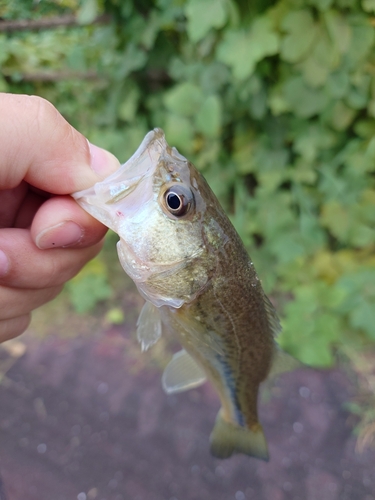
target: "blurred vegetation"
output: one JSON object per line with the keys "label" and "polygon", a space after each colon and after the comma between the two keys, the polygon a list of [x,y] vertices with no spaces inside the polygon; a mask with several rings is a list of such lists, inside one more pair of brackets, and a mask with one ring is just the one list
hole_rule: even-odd
{"label": "blurred vegetation", "polygon": [[[277,304],[285,328],[279,340],[286,349],[306,363],[316,366],[330,366],[340,345],[355,349],[375,343],[375,31],[375,0],[255,0],[251,2],[240,0],[47,0],[39,1],[17,0],[0,2],[0,39],[1,91],[33,93],[48,98],[75,127],[93,142],[112,151],[123,162],[135,151],[146,132],[156,126],[164,128],[169,143],[174,145],[200,168],[221,200],[252,256],[265,288]],[[111,294],[106,273],[106,261],[99,259],[69,286],[75,307],[83,312]],[[61,17],[60,25],[36,29],[38,20],[54,20]],[[15,22],[25,20],[27,29],[15,29]]]}

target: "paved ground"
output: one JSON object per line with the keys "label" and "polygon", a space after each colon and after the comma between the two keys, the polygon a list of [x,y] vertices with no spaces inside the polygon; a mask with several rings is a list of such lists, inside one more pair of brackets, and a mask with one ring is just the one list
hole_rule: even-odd
{"label": "paved ground", "polygon": [[261,417],[269,443],[271,461],[267,464],[241,455],[221,462],[209,455],[208,438],[218,407],[216,396],[207,384],[199,389],[175,396],[165,396],[160,385],[160,371],[150,354],[136,355],[139,347],[118,329],[113,328],[94,340],[83,338],[64,340],[53,338],[43,341],[29,340],[26,354],[18,360],[8,372],[8,378],[0,386],[0,473],[2,480],[1,500],[294,500],[375,500],[375,452],[368,450],[362,455],[357,455],[349,417],[343,406],[348,396],[349,382],[339,371],[321,372],[307,369],[282,376],[273,388],[266,390],[261,405]]}

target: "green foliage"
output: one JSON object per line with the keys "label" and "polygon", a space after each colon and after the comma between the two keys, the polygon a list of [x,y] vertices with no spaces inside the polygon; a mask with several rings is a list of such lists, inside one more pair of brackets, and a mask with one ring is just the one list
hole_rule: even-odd
{"label": "green foliage", "polygon": [[[375,341],[375,251],[375,38],[373,16],[375,9],[373,0],[308,0],[289,0],[245,2],[238,0],[71,0],[32,2],[17,0],[0,5],[0,17],[7,19],[36,19],[50,15],[77,14],[80,25],[72,28],[0,33],[1,90],[39,94],[52,101],[68,120],[94,142],[109,149],[124,162],[135,150],[146,132],[154,126],[165,128],[167,139],[201,169],[227,210],[251,254],[267,291],[279,300],[284,328],[280,338],[281,344],[308,364],[327,366],[333,362],[333,349],[349,341],[352,345]],[[109,295],[108,288],[95,277],[80,278],[71,286],[72,296],[80,310],[90,307],[80,302],[97,293],[95,300]],[[91,24],[97,14],[113,14],[109,24]],[[74,292],[79,287],[87,292]]]}
{"label": "green foliage", "polygon": [[[112,290],[107,281],[107,274],[105,265],[101,259],[98,256],[97,258],[89,262],[82,271],[67,284],[67,288],[70,294],[71,301],[75,309],[79,313],[90,312],[99,301],[110,298],[112,294]],[[112,314],[109,318],[113,319]]]}

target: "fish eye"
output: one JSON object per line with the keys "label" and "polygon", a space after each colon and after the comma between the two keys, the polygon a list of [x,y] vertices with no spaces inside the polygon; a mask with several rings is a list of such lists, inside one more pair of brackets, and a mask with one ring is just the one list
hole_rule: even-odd
{"label": "fish eye", "polygon": [[186,215],[194,204],[194,198],[193,194],[191,190],[181,185],[175,185],[165,190],[164,197],[165,205],[168,211],[174,216],[179,217]]}

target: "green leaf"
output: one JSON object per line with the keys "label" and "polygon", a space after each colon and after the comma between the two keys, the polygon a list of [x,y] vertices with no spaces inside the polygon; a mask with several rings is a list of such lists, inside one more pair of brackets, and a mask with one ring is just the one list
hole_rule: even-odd
{"label": "green leaf", "polygon": [[342,290],[346,294],[346,298],[341,305],[339,310],[343,316],[348,314],[351,328],[357,328],[366,333],[368,337],[375,340],[375,319],[374,315],[375,311],[375,267],[366,268],[366,266],[357,271],[347,273],[340,278],[336,286]]}
{"label": "green leaf", "polygon": [[140,41],[146,49],[151,49],[154,44],[160,28],[162,23],[161,16],[156,11],[152,11],[150,16],[148,17],[147,22],[143,31]]}
{"label": "green leaf", "polygon": [[316,124],[309,125],[305,128],[298,123],[298,126],[294,141],[294,151],[300,154],[306,162],[314,162],[320,154],[322,150],[326,150],[334,147],[336,140],[336,135],[326,127]]}
{"label": "green leaf", "polygon": [[375,11],[375,0],[362,0],[362,2],[361,2],[363,10],[367,12],[370,12],[374,13]]}
{"label": "green leaf", "polygon": [[370,101],[369,102],[367,108],[369,116],[373,118],[375,118],[375,99]]}
{"label": "green leaf", "polygon": [[330,201],[323,205],[322,209],[321,220],[322,225],[328,228],[332,233],[337,238],[342,241],[347,241],[349,233],[351,222],[349,218],[348,210],[346,208],[336,201]]}
{"label": "green leaf", "polygon": [[349,66],[354,68],[358,66],[364,58],[368,55],[369,51],[373,49],[375,34],[373,28],[368,21],[362,18],[362,22],[353,23],[351,28],[352,30],[352,36],[350,46],[346,58]]}
{"label": "green leaf", "polygon": [[333,107],[331,117],[331,123],[334,129],[339,130],[346,130],[353,120],[355,116],[355,111],[347,106],[341,101],[337,101]]}
{"label": "green leaf", "polygon": [[145,64],[147,60],[147,56],[145,52],[137,47],[136,48],[135,44],[130,43],[127,47],[124,54],[122,56],[116,71],[116,80],[122,80],[134,71],[141,69]]}
{"label": "green leaf", "polygon": [[88,24],[92,23],[99,13],[99,9],[98,0],[84,0],[82,7],[78,10],[77,15],[77,19],[80,24]]}
{"label": "green leaf", "polygon": [[307,58],[301,65],[303,72],[304,78],[307,84],[308,84],[312,87],[319,87],[326,83],[330,73],[330,69],[315,58],[313,53],[312,56]]}
{"label": "green leaf", "polygon": [[195,122],[197,130],[207,136],[212,138],[218,135],[220,131],[221,123],[221,102],[218,96],[211,95],[203,103],[201,108],[196,117]]}
{"label": "green leaf", "polygon": [[270,244],[272,245],[271,249],[273,254],[277,257],[279,262],[283,265],[288,263],[294,260],[298,257],[304,255],[304,248],[298,231],[290,231],[288,232],[284,232],[279,234],[271,240]]}
{"label": "green leaf", "polygon": [[0,76],[0,92],[7,92],[8,90],[8,85],[5,79]]}
{"label": "green leaf", "polygon": [[189,0],[186,4],[185,11],[188,21],[187,29],[188,35],[192,42],[197,42],[203,38],[210,30],[212,28],[219,29],[223,27],[227,19],[227,6],[228,0]]}
{"label": "green leaf", "polygon": [[256,144],[255,144],[252,136],[247,132],[249,131],[237,130],[234,137],[234,145],[233,160],[235,164],[237,172],[241,174],[246,174],[250,172],[254,171],[256,164],[254,160]]}
{"label": "green leaf", "polygon": [[334,0],[310,0],[308,3],[311,5],[315,6],[321,11],[325,11],[332,5],[333,1]]}
{"label": "green leaf", "polygon": [[360,120],[362,121],[357,122],[354,127],[355,133],[364,138],[370,138],[375,137],[375,124],[374,120]]}
{"label": "green leaf", "polygon": [[119,104],[118,113],[119,118],[125,121],[129,122],[133,121],[136,115],[137,110],[140,96],[140,92],[137,87],[133,87],[126,90],[126,96],[123,101]]}
{"label": "green leaf", "polygon": [[203,147],[199,151],[199,153],[194,161],[195,166],[200,170],[202,170],[216,162],[217,162],[219,154],[221,150],[221,146],[220,142],[216,139],[217,140],[209,140],[204,143]]}
{"label": "green leaf", "polygon": [[75,309],[79,313],[91,312],[97,303],[110,297],[112,293],[112,290],[107,282],[106,269],[100,258],[96,258],[88,263],[82,271],[66,285],[70,299]]}
{"label": "green leaf", "polygon": [[283,87],[283,94],[285,101],[289,106],[290,110],[294,112],[296,116],[303,118],[307,118],[315,115],[321,112],[325,107],[327,105],[328,99],[327,95],[322,91],[311,88],[307,86],[301,77],[295,77],[288,80]]}
{"label": "green leaf", "polygon": [[173,114],[167,114],[166,121],[164,127],[166,136],[168,140],[168,143],[180,149],[184,153],[190,153],[193,148],[194,129],[190,120],[181,116]]}
{"label": "green leaf", "polygon": [[165,94],[164,101],[167,109],[177,114],[188,117],[193,116],[199,111],[203,100],[203,95],[199,86],[189,82],[184,82],[173,87],[169,92]]}
{"label": "green leaf", "polygon": [[328,77],[331,72],[336,70],[340,65],[342,57],[340,52],[327,32],[322,25],[319,25],[316,30],[316,39],[312,48],[307,58],[301,62],[301,66],[306,83],[313,87],[318,87],[322,85],[326,82]]}
{"label": "green leaf", "polygon": [[218,62],[214,62],[210,64],[204,64],[200,71],[200,83],[203,90],[208,93],[218,91],[222,89],[227,83],[231,81],[231,77],[230,72],[227,67],[223,64]]}
{"label": "green leaf", "polygon": [[[283,322],[283,331],[279,337],[281,345],[303,362],[309,365],[324,367],[330,366],[333,362],[332,350],[332,346],[339,341],[342,331],[342,323],[335,312],[329,310],[330,305],[325,303],[325,296],[331,296],[331,289],[324,282],[318,281],[315,283],[298,287],[295,291],[295,300],[288,303],[285,309],[286,316]],[[337,303],[336,299],[333,303]]]}
{"label": "green leaf", "polygon": [[256,19],[249,30],[235,31],[227,30],[222,41],[219,45],[217,53],[218,60],[228,65],[232,69],[234,77],[240,81],[250,76],[253,72],[257,63],[267,56],[273,55],[278,52],[279,44],[279,39],[277,34],[274,30],[270,19],[265,16]]}
{"label": "green leaf", "polygon": [[113,129],[109,127],[103,128],[97,128],[91,129],[87,134],[90,141],[110,151],[119,158],[121,162],[124,162],[135,152],[148,130],[148,128],[145,123],[140,120],[138,121],[133,121],[132,123],[125,127]]}
{"label": "green leaf", "polygon": [[251,37],[252,45],[250,48],[250,52],[256,60],[260,60],[267,56],[271,56],[277,54],[279,50],[279,37],[275,30],[270,18],[266,16],[259,16],[253,23],[251,29]]}
{"label": "green leaf", "polygon": [[343,98],[347,94],[350,87],[349,73],[343,69],[337,71],[329,74],[327,82],[326,88],[332,98],[339,99]]}
{"label": "green leaf", "polygon": [[264,118],[267,112],[267,96],[266,92],[263,87],[258,93],[251,95],[250,100],[250,104],[249,109],[252,117],[258,120],[260,120]]}
{"label": "green leaf", "polygon": [[350,25],[348,24],[346,16],[345,16],[338,12],[333,10],[330,10],[324,14],[324,18],[329,35],[335,46],[341,54],[347,52],[351,42],[352,34],[352,30]]}
{"label": "green leaf", "polygon": [[6,61],[9,56],[9,44],[7,43],[7,39],[5,35],[1,34],[0,35],[0,65],[1,65]]}
{"label": "green leaf", "polygon": [[348,105],[354,109],[362,109],[366,107],[368,100],[369,89],[371,80],[369,75],[361,75],[361,77],[357,79],[356,85],[352,86],[346,96],[346,101]]}
{"label": "green leaf", "polygon": [[283,59],[288,62],[294,63],[304,58],[311,48],[316,37],[316,27],[312,15],[309,10],[301,10],[299,11],[289,12],[282,21],[281,27],[287,34],[282,40],[280,48],[280,54]]}

